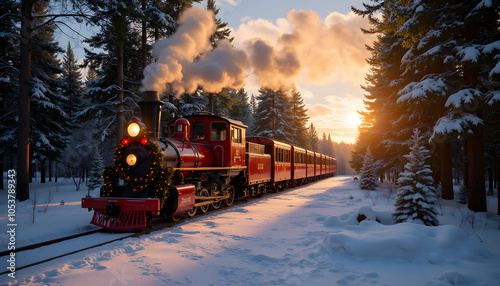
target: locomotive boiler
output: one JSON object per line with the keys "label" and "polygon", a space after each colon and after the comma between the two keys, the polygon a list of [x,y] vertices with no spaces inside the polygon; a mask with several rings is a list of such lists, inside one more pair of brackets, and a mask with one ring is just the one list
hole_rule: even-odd
{"label": "locomotive boiler", "polygon": [[172,120],[163,131],[164,135],[160,137],[160,123],[162,102],[156,91],[145,91],[139,104],[141,109],[141,119],[134,117],[126,127],[126,136],[115,151],[114,165],[106,168],[103,174],[105,181],[98,198],[82,198],[82,207],[95,211],[91,223],[107,229],[118,230],[140,229],[151,226],[152,219],[160,216],[178,220],[184,215],[193,216],[198,212],[207,212],[209,208],[217,209],[224,205],[232,205],[235,199],[261,195],[270,190],[276,191],[336,174],[336,160],[327,156],[270,139],[258,137],[246,138],[246,126],[239,121],[205,112],[201,112]]}

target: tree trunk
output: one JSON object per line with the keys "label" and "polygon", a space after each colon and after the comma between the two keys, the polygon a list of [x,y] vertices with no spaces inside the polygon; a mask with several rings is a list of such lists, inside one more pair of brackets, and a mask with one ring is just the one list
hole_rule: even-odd
{"label": "tree trunk", "polygon": [[58,165],[56,160],[55,162],[55,181],[57,184],[58,180]]}
{"label": "tree trunk", "polygon": [[482,127],[474,128],[474,134],[468,138],[468,163],[469,167],[468,176],[468,194],[469,198],[468,203],[468,208],[475,212],[483,212],[487,211],[485,184],[484,159],[484,139]]}
{"label": "tree trunk", "polygon": [[440,144],[440,167],[441,171],[440,174],[442,194],[442,199],[449,200],[454,199],[453,184],[452,169],[451,150],[449,141],[445,142],[447,143]]}
{"label": "tree trunk", "polygon": [[24,201],[29,199],[29,183],[30,179],[29,172],[29,156],[30,152],[29,144],[30,122],[30,115],[31,63],[32,41],[32,14],[33,0],[23,0],[21,5],[22,15],[21,21],[20,64],[19,84],[20,88],[19,93],[19,110],[18,133],[18,141],[17,196],[18,201]]}
{"label": "tree trunk", "polygon": [[118,89],[117,98],[118,102],[117,109],[117,145],[119,146],[123,137],[124,128],[123,99],[124,101],[123,84],[124,75],[123,64],[124,61],[123,56],[123,46],[118,46],[118,51],[117,74],[117,79]]}
{"label": "tree trunk", "polygon": [[[468,193],[469,197],[468,204],[469,209],[476,212],[483,212],[487,211],[485,184],[484,155],[484,141],[483,126],[479,125],[470,130],[474,133],[468,137],[468,162],[469,166],[468,183]],[[475,62],[468,62],[464,64],[464,77],[465,83],[468,87],[473,88],[477,87],[480,83],[479,79],[480,69],[479,63]],[[468,43],[479,40],[480,35],[480,23],[469,20],[465,24],[466,27],[464,33],[466,42]],[[481,102],[479,98],[474,98],[472,102],[464,104],[464,110],[475,115],[482,120],[483,116],[481,106]]]}
{"label": "tree trunk", "polygon": [[491,167],[492,168],[488,168],[488,195],[493,196],[494,194],[494,187],[493,172],[493,168]]}
{"label": "tree trunk", "polygon": [[41,174],[41,181],[39,182],[43,183],[46,183],[46,166],[45,161],[42,161],[41,164],[40,172]]}
{"label": "tree trunk", "polygon": [[[497,201],[498,199],[497,206],[497,214],[500,215],[500,185],[497,185]],[[500,180],[500,157],[498,157],[497,160],[497,181]]]}
{"label": "tree trunk", "polygon": [[29,162],[28,166],[29,174],[29,183],[32,183],[33,182],[34,174],[34,167],[32,162]]}
{"label": "tree trunk", "polygon": [[49,171],[49,182],[52,182],[52,174],[53,176],[52,169],[52,161],[53,160],[49,159],[49,167],[48,165]]}

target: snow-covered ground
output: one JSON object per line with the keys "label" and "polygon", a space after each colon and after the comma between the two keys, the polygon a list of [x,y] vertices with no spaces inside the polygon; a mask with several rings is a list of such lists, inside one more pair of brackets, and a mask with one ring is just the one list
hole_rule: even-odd
{"label": "snow-covered ground", "polygon": [[[138,238],[125,240],[52,261],[45,264],[17,271],[15,280],[4,275],[0,278],[1,285],[250,285],[498,285],[500,278],[500,218],[496,214],[496,197],[490,197],[489,212],[477,214],[468,212],[465,206],[452,201],[439,201],[440,227],[430,227],[408,223],[393,225],[390,214],[393,209],[395,189],[385,183],[376,191],[361,191],[351,177],[335,177],[304,186],[240,206],[185,222],[166,230]],[[88,224],[92,214],[79,207],[80,198],[86,195],[86,191],[75,192],[71,181],[64,181],[57,186],[53,183],[32,185],[40,195],[33,225],[30,202],[17,203],[17,247],[94,228]],[[5,191],[0,202],[1,248],[7,249]],[[357,217],[362,212],[368,219],[358,224]],[[49,189],[52,198],[44,213]]]}

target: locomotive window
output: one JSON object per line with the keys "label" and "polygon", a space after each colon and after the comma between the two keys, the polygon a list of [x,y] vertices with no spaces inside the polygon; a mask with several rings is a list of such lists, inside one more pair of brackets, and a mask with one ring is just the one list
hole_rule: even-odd
{"label": "locomotive window", "polygon": [[211,140],[214,141],[225,141],[226,139],[226,123],[224,122],[212,122],[211,127]]}
{"label": "locomotive window", "polygon": [[231,127],[231,135],[232,141],[233,143],[242,144],[243,140],[243,134],[242,129],[235,127]]}
{"label": "locomotive window", "polygon": [[203,122],[194,122],[192,125],[192,140],[205,140],[206,136],[206,132],[205,123]]}

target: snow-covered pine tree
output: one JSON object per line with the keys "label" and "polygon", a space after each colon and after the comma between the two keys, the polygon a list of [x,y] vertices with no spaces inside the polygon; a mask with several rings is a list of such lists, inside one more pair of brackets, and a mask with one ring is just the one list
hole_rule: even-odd
{"label": "snow-covered pine tree", "polygon": [[397,192],[395,206],[395,210],[392,215],[396,223],[407,222],[415,222],[430,226],[434,226],[439,224],[437,216],[437,212],[434,206],[436,200],[435,191],[431,174],[432,172],[426,162],[429,157],[429,152],[423,144],[423,138],[420,134],[419,130],[415,128],[414,134],[411,138],[411,142],[412,146],[409,154],[404,156],[409,162],[405,165],[405,170],[401,175],[397,183],[401,185]]}
{"label": "snow-covered pine tree", "polygon": [[185,116],[189,115],[194,114],[200,111],[207,110],[206,107],[208,103],[208,97],[206,96],[201,95],[201,91],[197,91],[196,93],[190,94],[185,93],[181,95],[179,102],[180,108],[180,114],[176,114],[179,115]]}
{"label": "snow-covered pine tree", "polygon": [[253,117],[251,111],[250,105],[248,101],[248,96],[244,88],[242,88],[230,94],[233,98],[234,102],[228,112],[230,117],[234,119],[239,120],[249,127],[247,128],[252,130],[253,122]]}
{"label": "snow-covered pine tree", "polygon": [[294,144],[292,141],[293,128],[291,124],[293,116],[288,97],[283,90],[274,91],[266,88],[259,89],[260,95],[256,98],[259,102],[255,118],[255,132],[256,136],[260,136],[288,143]]}
{"label": "snow-covered pine tree", "polygon": [[308,130],[307,125],[309,118],[302,96],[298,90],[294,87],[290,90],[291,97],[290,102],[292,107],[293,115],[292,123],[291,124],[294,130],[294,138],[297,145],[301,147],[306,149],[310,149],[310,141],[307,135]]}
{"label": "snow-covered pine tree", "polygon": [[[45,178],[45,169],[47,160],[54,160],[59,157],[68,143],[69,127],[69,121],[63,107],[67,100],[65,96],[61,94],[61,90],[65,85],[58,76],[64,72],[57,57],[57,53],[61,53],[65,51],[54,41],[55,24],[48,24],[33,31],[32,72],[31,85],[32,83],[31,96],[31,115],[30,146],[32,158],[40,163],[42,176],[40,181],[44,182]],[[34,9],[37,15],[46,15],[49,11],[49,2],[40,1],[34,4]],[[34,20],[34,25],[40,24],[40,19]]]}
{"label": "snow-covered pine tree", "polygon": [[64,105],[64,111],[68,116],[69,120],[74,124],[76,120],[76,116],[84,107],[84,101],[82,100],[83,92],[82,82],[81,75],[80,71],[77,65],[77,60],[74,54],[70,43],[68,42],[66,53],[64,57],[62,67],[64,71],[62,77],[62,79],[65,84],[62,89],[62,95],[66,97],[67,100]]}
{"label": "snow-covered pine tree", "polygon": [[102,157],[97,147],[93,156],[93,159],[90,166],[87,183],[88,191],[90,191],[101,186],[103,183],[102,173],[104,168],[104,165]]}
{"label": "snow-covered pine tree", "polygon": [[399,156],[405,153],[408,147],[402,144],[412,136],[406,130],[413,130],[407,122],[411,114],[405,119],[406,107],[395,104],[398,97],[397,93],[408,81],[402,78],[401,61],[407,49],[402,44],[402,38],[397,33],[399,23],[403,21],[396,12],[400,10],[399,3],[395,1],[379,1],[375,0],[368,4],[364,4],[363,10],[352,8],[354,13],[368,18],[372,26],[369,30],[362,30],[367,34],[377,34],[377,40],[367,49],[371,52],[371,56],[368,60],[370,67],[370,72],[367,76],[367,85],[362,87],[366,91],[364,104],[366,111],[360,112],[363,121],[358,127],[358,135],[349,160],[350,167],[358,172],[361,170],[364,154],[368,145],[372,147],[371,149],[377,161],[382,160],[384,167],[383,171],[390,169],[399,163]]}
{"label": "snow-covered pine tree", "polygon": [[377,172],[376,167],[370,147],[367,147],[367,149],[363,159],[363,165],[360,172],[360,188],[363,190],[375,190],[377,186]]}
{"label": "snow-covered pine tree", "polygon": [[[20,54],[18,25],[17,23],[18,19],[15,17],[4,16],[0,22],[0,86],[1,90],[0,95],[0,174],[3,174],[3,163],[8,162],[13,163],[17,148],[11,143],[17,141],[18,112],[19,100],[19,80],[18,82],[20,64],[19,59]],[[6,14],[15,15],[20,14],[18,2],[11,0],[0,1],[0,10],[2,14]],[[3,189],[3,179],[0,183],[0,189]]]}

